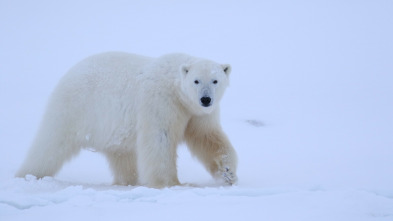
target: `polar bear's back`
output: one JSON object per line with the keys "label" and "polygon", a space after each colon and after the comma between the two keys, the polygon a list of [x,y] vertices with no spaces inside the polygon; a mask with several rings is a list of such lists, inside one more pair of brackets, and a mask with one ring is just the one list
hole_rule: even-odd
{"label": "polar bear's back", "polygon": [[[66,99],[61,101],[65,103],[67,99],[72,99],[72,103],[78,105],[85,105],[92,101],[92,104],[100,104],[99,100],[112,99],[115,97],[122,97],[121,95],[128,92],[132,93],[133,87],[137,86],[136,81],[137,77],[142,71],[145,66],[153,60],[153,58],[132,54],[120,52],[107,52],[88,57],[71,68],[63,77],[60,81],[52,96],[58,99]],[[82,103],[77,103],[80,98]]]}
{"label": "polar bear's back", "polygon": [[[130,136],[133,132],[129,125],[135,125],[135,120],[131,116],[135,115],[133,106],[136,102],[132,99],[137,96],[137,86],[136,79],[146,64],[151,62],[153,58],[137,55],[119,52],[108,52],[89,57],[83,60],[70,69],[63,77],[52,94],[45,116],[42,129],[45,131],[57,131],[64,134],[75,134],[74,141],[83,146],[93,146],[99,149],[114,145],[120,145],[125,142],[124,137]],[[63,129],[68,131],[60,131]]]}

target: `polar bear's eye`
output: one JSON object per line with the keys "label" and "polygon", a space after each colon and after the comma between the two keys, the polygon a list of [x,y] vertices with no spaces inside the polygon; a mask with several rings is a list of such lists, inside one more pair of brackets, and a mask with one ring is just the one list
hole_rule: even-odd
{"label": "polar bear's eye", "polygon": [[219,81],[215,80],[214,79],[213,84],[217,84],[218,82]]}
{"label": "polar bear's eye", "polygon": [[199,81],[197,80],[194,81],[195,84],[199,84]]}

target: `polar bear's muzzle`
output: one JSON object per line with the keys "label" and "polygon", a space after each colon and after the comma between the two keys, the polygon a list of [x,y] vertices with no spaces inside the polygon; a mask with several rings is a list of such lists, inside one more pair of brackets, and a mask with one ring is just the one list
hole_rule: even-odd
{"label": "polar bear's muzzle", "polygon": [[200,99],[202,106],[207,107],[209,107],[211,104],[211,98],[207,96],[205,96]]}

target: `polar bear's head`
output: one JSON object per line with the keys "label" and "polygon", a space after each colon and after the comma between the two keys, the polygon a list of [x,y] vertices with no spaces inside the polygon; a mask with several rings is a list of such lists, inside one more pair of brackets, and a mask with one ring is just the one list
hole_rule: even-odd
{"label": "polar bear's head", "polygon": [[193,111],[199,114],[204,114],[211,113],[215,108],[218,104],[223,95],[225,90],[229,83],[229,76],[231,69],[230,65],[221,65],[210,61],[203,60],[187,65],[182,65],[180,70],[182,75],[181,88],[182,92],[185,97],[187,103]]}

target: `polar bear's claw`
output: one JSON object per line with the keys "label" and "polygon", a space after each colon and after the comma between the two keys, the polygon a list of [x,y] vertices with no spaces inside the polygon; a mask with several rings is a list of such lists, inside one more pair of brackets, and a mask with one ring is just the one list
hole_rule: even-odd
{"label": "polar bear's claw", "polygon": [[225,168],[224,172],[222,172],[222,178],[224,179],[225,183],[229,185],[233,185],[237,183],[237,178],[235,174],[229,169],[231,168],[226,167]]}

